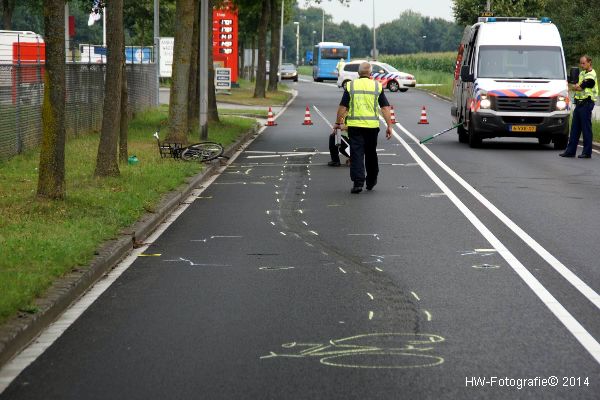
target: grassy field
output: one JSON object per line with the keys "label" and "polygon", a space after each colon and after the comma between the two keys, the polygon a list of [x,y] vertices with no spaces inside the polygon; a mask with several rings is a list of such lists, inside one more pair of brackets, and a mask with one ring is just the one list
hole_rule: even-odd
{"label": "grassy field", "polygon": [[253,106],[276,106],[285,104],[292,94],[288,92],[288,86],[279,83],[277,92],[266,92],[266,98],[254,98],[254,83],[243,79],[239,79],[240,88],[231,88],[231,95],[221,94],[217,95],[217,102],[239,104]]}
{"label": "grassy field", "polygon": [[415,77],[417,81],[417,84],[428,84],[439,85],[437,86],[425,86],[419,88],[425,90],[447,97],[452,97],[453,75],[445,72],[434,71],[430,70],[416,70],[411,72]]}
{"label": "grassy field", "polygon": [[237,116],[242,116],[260,118],[267,118],[268,114],[268,110],[264,109],[231,109],[223,108],[219,110],[219,115],[230,116],[230,115]]}
{"label": "grassy field", "polygon": [[302,75],[307,75],[312,76],[313,67],[309,65],[302,65],[297,68],[299,74]]}
{"label": "grassy field", "polygon": [[[140,162],[135,165],[120,165],[121,177],[100,179],[92,177],[99,139],[97,135],[69,139],[66,148],[67,200],[58,202],[40,201],[35,199],[39,158],[38,149],[0,163],[0,266],[0,323],[18,311],[35,312],[34,299],[42,294],[56,278],[73,269],[87,266],[99,245],[109,239],[116,237],[121,230],[136,221],[144,212],[153,210],[161,195],[180,186],[187,177],[197,174],[203,167],[199,163],[177,161],[172,159],[160,159],[152,134],[156,126],[167,118],[166,108],[140,114],[130,123],[129,154],[136,154]],[[209,125],[209,139],[227,146],[254,125],[254,120],[245,118],[223,117],[222,123]],[[190,142],[198,141],[198,134],[190,136]]]}

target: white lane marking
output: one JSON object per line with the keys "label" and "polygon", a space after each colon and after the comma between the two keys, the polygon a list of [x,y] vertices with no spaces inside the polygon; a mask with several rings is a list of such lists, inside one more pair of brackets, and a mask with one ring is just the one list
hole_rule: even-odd
{"label": "white lane marking", "polygon": [[[117,280],[150,245],[159,238],[162,234],[190,205],[193,201],[223,173],[266,128],[262,126],[258,131],[255,137],[247,142],[227,160],[226,165],[218,169],[215,174],[208,178],[205,184],[197,189],[193,190],[188,198],[164,220],[162,224],[145,240],[146,245],[133,250],[130,254],[103,278],[99,279],[95,284],[51,324],[22,351],[0,369],[0,395],[16,377],[50,347],[83,313],[93,303]],[[298,92],[294,90],[290,102],[277,114],[276,119],[285,112],[297,97]]]}
{"label": "white lane marking", "polygon": [[[529,287],[555,316],[571,333],[592,356],[600,364],[600,345],[595,339],[554,297],[524,266],[504,245],[473,213],[441,180],[425,163],[402,137],[393,129],[393,135],[403,146],[406,150],[440,189],[443,191],[454,204],[473,225],[498,252]],[[399,124],[395,124],[404,132],[412,136],[410,133]],[[426,147],[421,146],[422,149],[426,151]],[[432,153],[432,158],[437,158]]]}
{"label": "white lane marking", "polygon": [[[487,208],[534,251],[558,272],[562,276],[578,290],[591,302],[598,308],[600,308],[600,295],[585,283],[562,263],[501,211],[486,198],[436,156],[431,150],[421,144],[420,147],[428,154],[431,159],[443,169],[482,204]],[[419,142],[417,138],[399,124],[395,124],[416,143]]]}

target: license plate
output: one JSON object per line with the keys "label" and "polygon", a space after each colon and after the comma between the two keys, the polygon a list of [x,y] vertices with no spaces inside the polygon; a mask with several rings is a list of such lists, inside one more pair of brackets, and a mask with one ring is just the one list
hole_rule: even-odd
{"label": "license plate", "polygon": [[515,132],[536,132],[536,126],[517,125],[513,125],[510,127],[510,131]]}

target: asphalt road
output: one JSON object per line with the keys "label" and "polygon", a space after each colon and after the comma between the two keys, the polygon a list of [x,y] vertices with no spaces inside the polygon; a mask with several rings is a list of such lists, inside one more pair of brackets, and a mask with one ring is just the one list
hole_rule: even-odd
{"label": "asphalt road", "polygon": [[[380,134],[380,178],[374,191],[351,195],[348,167],[328,168],[327,140],[329,129],[319,112],[332,122],[342,93],[332,85],[298,82],[296,100],[222,174],[193,200],[153,243],[133,254],[131,265],[77,320],[0,395],[0,399],[309,399],[490,398],[597,399],[600,392],[600,296],[600,266],[598,260],[600,237],[600,158],[596,153],[591,160],[563,159],[549,146],[539,146],[535,140],[486,140],[480,150],[459,143],[455,131],[441,136],[422,147],[410,137],[422,138],[450,126],[449,104],[419,91],[388,95],[399,123],[394,137],[388,141]],[[310,105],[314,126],[301,126],[306,105]],[[422,105],[427,106],[429,125],[417,125]]]}

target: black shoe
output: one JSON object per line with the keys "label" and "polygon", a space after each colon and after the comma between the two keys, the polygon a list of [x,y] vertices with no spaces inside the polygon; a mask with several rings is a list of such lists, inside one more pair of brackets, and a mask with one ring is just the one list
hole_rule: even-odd
{"label": "black shoe", "polygon": [[591,158],[591,154],[581,154],[576,157],[582,159],[587,159]]}
{"label": "black shoe", "polygon": [[363,189],[362,186],[354,186],[353,188],[352,186],[351,193],[353,194],[357,194],[361,192],[362,192]]}
{"label": "black shoe", "polygon": [[333,167],[339,167],[341,165],[339,161],[331,161],[326,165]]}
{"label": "black shoe", "polygon": [[366,187],[367,190],[370,191],[372,190],[377,183],[377,181],[376,179],[373,183],[367,182]]}
{"label": "black shoe", "polygon": [[575,154],[572,154],[565,152],[561,153],[558,155],[561,157],[571,158],[575,157]]}

